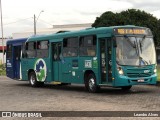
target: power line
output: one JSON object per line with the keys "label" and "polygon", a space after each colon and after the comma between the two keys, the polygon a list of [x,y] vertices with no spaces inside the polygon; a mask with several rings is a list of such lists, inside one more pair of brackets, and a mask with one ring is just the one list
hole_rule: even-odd
{"label": "power line", "polygon": [[30,18],[20,19],[22,20],[17,20],[17,21],[4,24],[5,25],[13,24],[18,22],[22,21],[33,18],[31,16]]}
{"label": "power line", "polygon": [[54,25],[41,19],[38,19],[41,21],[49,25],[53,26]]}
{"label": "power line", "polygon": [[[29,18],[22,19],[12,22],[4,24],[2,25],[8,25],[16,23],[22,21],[29,19],[33,19],[33,17],[29,17]],[[38,20],[41,21],[49,25],[54,26],[52,24],[41,19]]]}

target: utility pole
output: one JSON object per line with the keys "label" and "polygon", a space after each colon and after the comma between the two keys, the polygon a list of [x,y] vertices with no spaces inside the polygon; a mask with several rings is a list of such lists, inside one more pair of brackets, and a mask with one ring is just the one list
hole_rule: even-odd
{"label": "utility pole", "polygon": [[36,20],[36,15],[34,13],[34,35],[36,35],[36,25],[39,17],[42,12],[45,12],[42,10],[39,14]]}
{"label": "utility pole", "polygon": [[3,25],[2,12],[2,7],[1,0],[0,1],[0,7],[1,19],[1,29],[2,39],[2,43],[3,55],[2,64],[4,64],[4,45],[3,32]]}
{"label": "utility pole", "polygon": [[34,35],[36,35],[36,17],[34,13]]}

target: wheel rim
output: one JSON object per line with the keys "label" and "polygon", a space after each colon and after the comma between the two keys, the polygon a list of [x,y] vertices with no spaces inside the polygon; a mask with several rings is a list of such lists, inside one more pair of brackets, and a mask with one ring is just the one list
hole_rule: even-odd
{"label": "wheel rim", "polygon": [[89,79],[89,87],[92,91],[93,90],[95,86],[95,82],[93,78]]}
{"label": "wheel rim", "polygon": [[30,81],[33,86],[35,83],[35,77],[32,75],[31,74]]}

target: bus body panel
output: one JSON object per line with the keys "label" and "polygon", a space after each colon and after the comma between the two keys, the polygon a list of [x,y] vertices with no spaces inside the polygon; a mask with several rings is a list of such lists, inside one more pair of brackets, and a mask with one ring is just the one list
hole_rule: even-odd
{"label": "bus body panel", "polygon": [[[21,38],[23,39],[19,39],[11,40],[7,41],[7,47],[11,46],[11,50],[10,53],[7,53],[6,64],[6,73],[7,77],[9,77],[13,79],[21,79],[21,58],[20,58],[22,51],[22,44],[28,39],[26,38]],[[10,54],[12,55],[9,55]]]}
{"label": "bus body panel", "polygon": [[[122,76],[118,74],[118,72],[115,73],[117,77],[116,77],[114,86],[116,87],[121,86],[137,85],[144,84],[156,84],[157,78],[157,74],[156,74],[153,72],[155,67],[155,65],[148,65],[150,66],[137,67],[125,66],[123,67],[124,71],[124,75],[126,76]],[[144,71],[148,71],[147,73]]]}
{"label": "bus body panel", "polygon": [[25,80],[29,80],[29,74],[30,72],[28,71],[34,71],[36,73],[37,72],[36,68],[37,60],[42,59],[43,59],[45,64],[46,64],[46,71],[45,69],[46,74],[45,77],[46,75],[46,80],[44,81],[48,82],[52,82],[51,75],[52,75],[51,70],[51,64],[50,66],[51,63],[49,58],[35,58],[37,59],[33,58],[30,58],[30,60],[24,58],[23,60],[22,58],[22,77],[23,75],[22,79]]}

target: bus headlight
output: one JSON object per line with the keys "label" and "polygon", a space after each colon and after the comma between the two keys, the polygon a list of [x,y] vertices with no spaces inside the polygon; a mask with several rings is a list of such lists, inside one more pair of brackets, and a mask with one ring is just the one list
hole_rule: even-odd
{"label": "bus headlight", "polygon": [[154,70],[154,73],[158,72],[157,71],[156,67]]}
{"label": "bus headlight", "polygon": [[124,73],[121,67],[118,67],[117,69],[119,74],[121,75],[125,74]]}
{"label": "bus headlight", "polygon": [[124,75],[122,74],[124,73],[122,69],[120,69],[119,72],[120,75]]}

